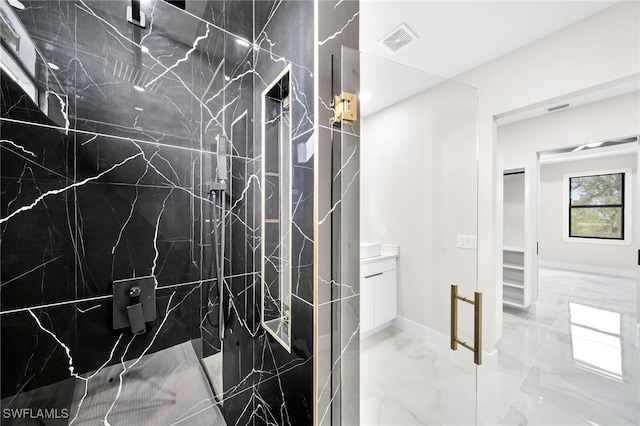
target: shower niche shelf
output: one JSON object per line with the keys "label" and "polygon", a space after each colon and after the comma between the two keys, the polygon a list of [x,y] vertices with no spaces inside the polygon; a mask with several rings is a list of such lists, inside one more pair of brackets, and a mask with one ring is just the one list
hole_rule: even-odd
{"label": "shower niche shelf", "polygon": [[290,353],[291,331],[291,290],[292,270],[291,261],[292,169],[293,160],[291,131],[290,72],[291,68],[289,65],[262,93],[262,173],[261,177],[262,199],[262,211],[261,278],[262,282],[261,303],[261,323],[265,330],[275,338]]}

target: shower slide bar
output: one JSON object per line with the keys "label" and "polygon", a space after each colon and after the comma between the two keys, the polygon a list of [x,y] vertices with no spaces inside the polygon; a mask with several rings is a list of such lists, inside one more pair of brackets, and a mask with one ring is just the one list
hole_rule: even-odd
{"label": "shower slide bar", "polygon": [[[214,224],[212,236],[213,240],[213,260],[215,264],[217,279],[219,307],[218,311],[219,337],[221,343],[224,337],[226,327],[223,309],[224,303],[225,282],[224,277],[224,264],[225,244],[226,240],[225,233],[225,219],[227,215],[226,206],[226,194],[229,189],[228,182],[229,178],[227,164],[227,137],[220,135],[216,136],[217,146],[217,165],[214,178],[214,182],[210,183],[209,195],[212,199],[213,209],[213,224]],[[219,201],[221,211],[220,224],[218,222],[217,209]],[[217,229],[220,225],[220,231]],[[221,233],[220,237],[217,232]]]}

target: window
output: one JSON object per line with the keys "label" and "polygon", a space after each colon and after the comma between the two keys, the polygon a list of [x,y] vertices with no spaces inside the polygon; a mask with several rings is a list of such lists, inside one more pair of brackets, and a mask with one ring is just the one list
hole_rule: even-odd
{"label": "window", "polygon": [[586,238],[624,240],[625,217],[624,213],[625,193],[625,172],[598,174],[583,176],[573,176],[569,178],[570,199],[569,204],[569,238]]}

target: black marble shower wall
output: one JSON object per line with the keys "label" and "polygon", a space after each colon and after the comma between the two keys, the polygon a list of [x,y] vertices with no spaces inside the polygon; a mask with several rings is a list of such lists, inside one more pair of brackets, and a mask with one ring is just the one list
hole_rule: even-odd
{"label": "black marble shower wall", "polygon": [[[260,327],[260,138],[259,96],[264,87],[290,62],[292,66],[294,146],[313,138],[313,1],[187,1],[187,14],[161,1],[142,2],[149,24],[145,30],[126,22],[126,1],[24,1],[26,8],[17,12],[45,59],[60,68],[52,71],[61,85],[49,86],[64,102],[64,112],[49,118],[24,96],[10,78],[2,74],[0,197],[1,267],[0,271],[2,408],[70,408],[75,389],[94,371],[192,341],[202,357],[212,352],[215,331],[203,319],[218,302],[212,290],[215,274],[211,264],[211,209],[204,183],[211,181],[216,164],[217,135],[225,134],[231,142],[229,208],[225,261],[227,300],[223,305],[228,327],[224,342],[224,415],[229,423],[311,425],[313,404],[313,157],[294,164],[293,183],[295,191],[293,226],[292,353],[288,353]],[[157,319],[143,337],[111,330],[112,281],[150,275],[157,277]],[[258,49],[238,43],[235,36],[258,44]]]}
{"label": "black marble shower wall", "polygon": [[313,43],[314,1],[284,1],[280,2],[256,2],[256,43],[259,48],[255,53],[256,78],[254,87],[256,111],[255,132],[257,142],[262,140],[261,105],[262,92],[291,64],[291,102],[292,176],[291,279],[291,349],[290,353],[265,330],[260,327],[255,340],[255,424],[302,425],[313,425],[313,273],[314,225],[313,221],[314,195],[314,168],[312,155],[305,155],[303,147],[313,146],[314,130],[314,82]]}
{"label": "black marble shower wall", "polygon": [[317,424],[322,426],[336,424],[359,425],[359,343],[360,306],[359,259],[359,217],[360,121],[335,123],[330,105],[333,96],[343,91],[355,94],[360,92],[359,39],[359,1],[332,0],[319,2],[318,39],[318,86],[319,110],[317,114],[318,149],[317,156],[318,227],[316,240],[317,258],[317,333],[318,337],[316,383]]}
{"label": "black marble shower wall", "polygon": [[[212,179],[216,161],[216,136],[225,133],[231,142],[230,161],[231,178],[225,262],[227,301],[223,306],[228,327],[224,342],[224,415],[229,423],[311,425],[313,405],[313,156],[294,164],[292,327],[292,353],[287,352],[260,327],[260,202],[259,173],[261,165],[259,96],[262,90],[289,62],[292,66],[292,122],[294,147],[313,138],[313,18],[313,2],[187,1],[187,14],[161,2],[142,3],[150,25],[144,30],[125,22],[125,1],[24,1],[26,8],[18,13],[46,60],[60,68],[53,72],[61,85],[49,86],[66,104],[60,115],[48,117],[24,97],[10,79],[2,75],[1,174],[1,354],[3,408],[67,408],[91,372],[191,341],[203,357],[220,345],[205,318],[217,306],[210,235],[212,211],[203,184]],[[157,277],[157,319],[147,334],[138,337],[111,330],[112,281],[146,275]],[[259,49],[244,46],[220,28],[257,43]]]}

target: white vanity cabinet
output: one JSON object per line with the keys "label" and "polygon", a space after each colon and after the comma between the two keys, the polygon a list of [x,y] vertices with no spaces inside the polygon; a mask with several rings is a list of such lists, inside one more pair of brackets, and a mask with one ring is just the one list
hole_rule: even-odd
{"label": "white vanity cabinet", "polygon": [[396,255],[385,256],[384,255],[376,257],[361,260],[360,279],[361,303],[361,337],[365,337],[390,325],[397,313]]}

